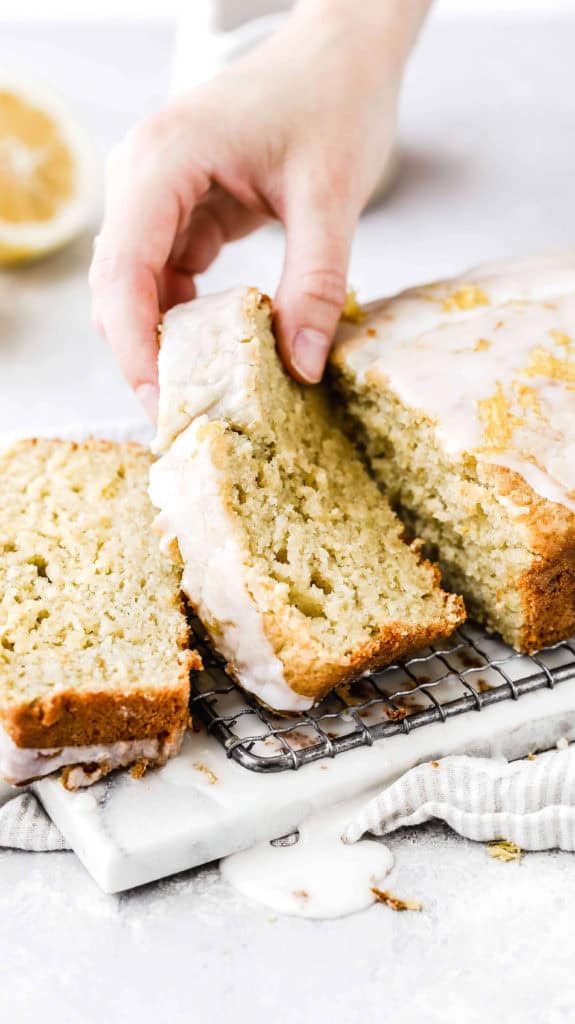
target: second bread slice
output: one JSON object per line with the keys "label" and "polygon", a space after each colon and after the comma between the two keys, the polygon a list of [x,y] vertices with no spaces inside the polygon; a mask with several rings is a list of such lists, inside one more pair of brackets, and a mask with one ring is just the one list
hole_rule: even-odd
{"label": "second bread slice", "polygon": [[202,665],[197,653],[188,649],[188,628],[180,590],[180,572],[158,550],[157,538],[150,531],[153,514],[147,491],[151,454],[139,446],[92,440],[81,443],[40,439],[19,442],[0,454],[0,775],[17,785],[61,769],[67,788],[89,785],[114,768],[136,764],[136,773],[149,764],[161,764],[178,752],[188,720],[189,671]]}
{"label": "second bread slice", "polygon": [[276,354],[269,301],[253,289],[239,289],[174,308],[165,318],[160,355],[160,409],[157,448],[165,453],[151,469],[151,497],[160,512],[156,521],[168,551],[176,541],[184,563],[183,587],[236,680],[267,705],[279,711],[296,711],[311,707],[337,684],[450,634],[465,616],[462,600],[440,590],[438,570],[403,542],[401,525],[335,422],[323,389],[303,387],[287,377]]}

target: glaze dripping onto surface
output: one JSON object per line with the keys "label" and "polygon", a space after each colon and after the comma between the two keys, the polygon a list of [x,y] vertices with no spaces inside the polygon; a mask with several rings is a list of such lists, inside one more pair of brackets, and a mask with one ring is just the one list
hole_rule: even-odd
{"label": "glaze dripping onto surface", "polygon": [[353,805],[340,805],[315,815],[301,825],[297,842],[288,837],[278,843],[261,842],[250,849],[230,856],[221,861],[220,868],[223,878],[244,896],[268,907],[278,913],[301,917],[320,919],[338,918],[364,910],[377,901],[373,890],[378,888],[393,867],[393,856],[386,846],[372,839],[364,839],[352,844],[345,844],[340,837],[346,824],[360,804],[355,800]]}

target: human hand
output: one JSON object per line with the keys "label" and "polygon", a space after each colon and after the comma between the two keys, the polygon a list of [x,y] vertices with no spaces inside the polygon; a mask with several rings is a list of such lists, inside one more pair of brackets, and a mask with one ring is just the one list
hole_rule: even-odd
{"label": "human hand", "polygon": [[95,320],[111,344],[125,374],[153,420],[157,405],[157,327],[162,311],[195,297],[195,277],[207,269],[225,243],[249,234],[270,218],[281,220],[286,232],[285,261],[274,307],[279,350],[287,369],[299,380],[316,383],[321,377],[344,300],[350,247],[357,220],[382,171],[392,143],[401,73],[415,30],[427,5],[419,0],[368,0],[360,18],[350,19],[350,0],[302,0],[283,28],[255,52],[136,126],[113,155],[109,167],[105,220],[96,243],[90,276]]}

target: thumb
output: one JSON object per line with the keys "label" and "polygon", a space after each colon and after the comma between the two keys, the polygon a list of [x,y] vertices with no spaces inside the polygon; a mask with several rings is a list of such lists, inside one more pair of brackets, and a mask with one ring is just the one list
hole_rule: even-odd
{"label": "thumb", "polygon": [[321,205],[316,202],[299,202],[286,212],[286,252],[283,271],[274,306],[274,316],[279,351],[286,368],[297,379],[305,383],[317,383],[322,378],[335,330],[345,301],[347,269],[355,220],[349,219],[347,226],[341,217],[341,210],[333,199],[327,206],[324,193]]}

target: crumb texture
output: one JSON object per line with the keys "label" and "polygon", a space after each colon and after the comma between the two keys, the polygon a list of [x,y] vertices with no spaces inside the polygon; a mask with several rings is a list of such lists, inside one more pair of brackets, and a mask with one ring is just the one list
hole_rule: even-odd
{"label": "crumb texture", "polygon": [[432,423],[416,411],[405,406],[388,390],[379,386],[360,385],[350,376],[338,376],[337,384],[344,394],[352,429],[359,440],[378,481],[403,520],[409,533],[425,538],[429,553],[439,559],[443,576],[450,588],[463,595],[470,615],[503,634],[514,646],[520,645],[524,611],[517,580],[531,567],[533,557],[521,532],[507,514],[473,458],[453,459],[438,444]]}
{"label": "crumb texture", "polygon": [[15,741],[22,745],[44,747],[105,742],[155,735],[181,727],[187,704],[187,664],[194,659],[187,650],[187,627],[180,600],[179,571],[159,552],[157,540],[150,530],[154,512],[146,492],[151,455],[137,446],[94,441],[83,444],[45,440],[21,442],[0,455],[0,697],[3,722]]}
{"label": "crumb texture", "polygon": [[[358,651],[380,644],[389,624],[401,624],[406,636],[428,626],[449,631],[456,623],[456,605],[438,589],[435,567],[421,561],[402,539],[403,528],[363,466],[354,449],[337,426],[323,390],[304,390],[287,378],[276,357],[271,336],[262,351],[267,381],[266,409],[261,428],[242,432],[227,427],[222,435],[221,458],[225,462],[229,504],[243,529],[252,561],[252,588],[259,601],[269,600],[274,611],[266,618],[267,629],[278,648],[287,671],[298,672],[305,649],[323,662],[324,669],[352,665]],[[257,585],[264,578],[267,586]]]}

